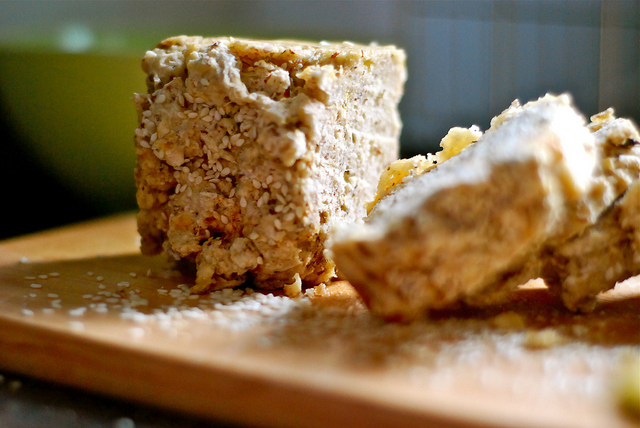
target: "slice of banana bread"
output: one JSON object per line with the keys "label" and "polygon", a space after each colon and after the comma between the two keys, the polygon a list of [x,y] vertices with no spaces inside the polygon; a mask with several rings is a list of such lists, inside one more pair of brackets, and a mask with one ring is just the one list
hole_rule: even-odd
{"label": "slice of banana bread", "polygon": [[310,285],[325,282],[334,275],[334,266],[324,253],[328,232],[338,223],[360,221],[366,214],[365,203],[373,199],[378,176],[387,164],[397,158],[401,123],[397,108],[406,78],[404,51],[391,46],[359,45],[348,43],[311,43],[288,41],[260,41],[229,38],[176,37],[165,40],[145,55],[142,64],[147,76],[148,93],[134,95],[140,123],[135,138],[138,161],[135,173],[139,210],[138,223],[143,254],[156,254],[164,250],[176,259],[196,264],[195,291],[232,287],[251,280],[263,288],[280,288],[299,279]]}

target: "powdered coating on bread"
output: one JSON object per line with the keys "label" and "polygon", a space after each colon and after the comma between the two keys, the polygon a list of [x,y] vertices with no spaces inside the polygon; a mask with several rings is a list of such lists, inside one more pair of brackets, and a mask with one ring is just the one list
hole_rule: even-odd
{"label": "powdered coating on bread", "polygon": [[196,291],[234,286],[251,279],[263,287],[280,288],[299,279],[309,284],[323,283],[334,275],[333,263],[323,254],[328,233],[336,224],[360,220],[365,214],[364,203],[373,198],[378,175],[387,164],[397,158],[401,124],[397,109],[406,76],[404,51],[391,47],[284,41],[268,42],[228,38],[177,37],[165,40],[143,58],[143,68],[147,75],[148,94],[135,95],[140,125],[136,132],[138,221],[143,253],[154,254],[163,250],[175,258],[196,263]]}

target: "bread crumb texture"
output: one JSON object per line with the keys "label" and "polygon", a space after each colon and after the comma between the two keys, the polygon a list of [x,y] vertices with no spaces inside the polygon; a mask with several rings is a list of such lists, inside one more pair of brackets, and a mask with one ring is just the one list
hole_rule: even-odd
{"label": "bread crumb texture", "polygon": [[334,277],[334,265],[323,252],[330,232],[337,224],[360,221],[366,214],[365,203],[373,199],[378,176],[386,165],[397,158],[401,123],[397,109],[406,77],[404,52],[396,47],[345,43],[314,43],[177,36],[165,40],[146,54],[141,65],[147,75],[148,93],[134,95],[140,126],[136,129],[138,225],[143,254],[156,254],[162,251],[196,268],[195,292],[236,286],[249,281],[263,288],[286,288],[296,294],[298,281],[313,286]]}

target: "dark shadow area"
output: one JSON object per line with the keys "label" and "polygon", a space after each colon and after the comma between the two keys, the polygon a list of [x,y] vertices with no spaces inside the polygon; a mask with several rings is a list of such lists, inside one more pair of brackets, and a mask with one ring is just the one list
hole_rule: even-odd
{"label": "dark shadow area", "polygon": [[2,148],[2,168],[0,168],[0,181],[3,186],[3,209],[5,218],[0,229],[0,239],[4,239],[72,223],[100,216],[100,212],[72,191],[44,168],[27,149],[22,137],[7,121],[8,115],[4,107],[0,104],[0,144]]}
{"label": "dark shadow area", "polygon": [[0,376],[3,380],[0,384],[0,425],[4,428],[170,428],[178,427],[189,428],[209,427],[230,428],[241,426],[225,423],[199,419],[192,416],[150,406],[132,403],[81,390],[27,377],[9,372],[0,372]]}

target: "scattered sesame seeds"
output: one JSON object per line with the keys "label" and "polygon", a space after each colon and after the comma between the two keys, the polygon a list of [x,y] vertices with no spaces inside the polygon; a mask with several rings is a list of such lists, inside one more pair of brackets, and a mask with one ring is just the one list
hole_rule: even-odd
{"label": "scattered sesame seeds", "polygon": [[70,321],[68,324],[71,329],[75,331],[82,331],[85,329],[85,325],[83,322],[79,321]]}
{"label": "scattered sesame seeds", "polygon": [[68,311],[68,315],[76,317],[77,316],[81,316],[86,312],[87,308],[88,307],[80,307]]}

